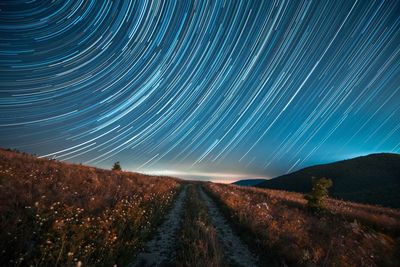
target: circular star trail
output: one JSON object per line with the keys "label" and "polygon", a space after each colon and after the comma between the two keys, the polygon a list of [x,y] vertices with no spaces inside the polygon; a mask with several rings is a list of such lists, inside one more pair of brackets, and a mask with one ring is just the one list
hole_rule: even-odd
{"label": "circular star trail", "polygon": [[124,1],[13,1],[0,2],[0,146],[16,148],[43,156],[106,167],[118,159],[126,169],[143,171],[166,170],[239,173],[272,176],[313,164],[381,151],[400,153],[400,1]]}

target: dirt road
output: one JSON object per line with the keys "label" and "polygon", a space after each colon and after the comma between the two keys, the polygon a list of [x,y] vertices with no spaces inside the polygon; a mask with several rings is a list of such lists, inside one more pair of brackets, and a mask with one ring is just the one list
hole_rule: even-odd
{"label": "dirt road", "polygon": [[[184,214],[184,205],[187,195],[187,186],[186,184],[176,199],[176,200],[167,216],[166,220],[161,225],[158,229],[154,237],[144,246],[144,251],[139,254],[134,262],[130,266],[171,266],[175,265],[175,260],[177,236],[179,232]],[[199,193],[201,202],[205,205],[217,234],[219,244],[223,249],[224,258],[229,266],[258,266],[258,259],[251,253],[249,249],[240,239],[224,217],[215,202],[199,186]]]}
{"label": "dirt road", "polygon": [[212,222],[215,227],[217,232],[218,238],[224,249],[224,254],[225,258],[230,262],[228,263],[237,266],[257,266],[258,259],[252,254],[248,248],[240,239],[235,233],[224,217],[221,213],[215,202],[200,188],[200,195],[206,206],[210,215]]}
{"label": "dirt road", "polygon": [[139,254],[134,262],[130,266],[163,266],[171,264],[174,259],[175,250],[176,236],[179,230],[183,213],[183,205],[186,199],[187,186],[184,185],[182,190],[175,201],[172,208],[168,214],[166,220],[161,225],[158,229],[155,237],[146,244],[143,252]]}

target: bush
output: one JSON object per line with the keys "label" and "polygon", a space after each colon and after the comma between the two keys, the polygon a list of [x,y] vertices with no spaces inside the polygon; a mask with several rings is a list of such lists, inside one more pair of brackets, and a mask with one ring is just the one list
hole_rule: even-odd
{"label": "bush", "polygon": [[332,185],[332,180],[324,178],[316,179],[314,176],[312,179],[312,185],[313,185],[311,193],[305,195],[305,199],[309,202],[307,202],[307,206],[313,210],[321,210],[324,206],[324,202],[325,200],[328,196],[328,190]]}
{"label": "bush", "polygon": [[115,162],[112,168],[113,171],[121,171],[122,169],[119,161],[117,162]]}

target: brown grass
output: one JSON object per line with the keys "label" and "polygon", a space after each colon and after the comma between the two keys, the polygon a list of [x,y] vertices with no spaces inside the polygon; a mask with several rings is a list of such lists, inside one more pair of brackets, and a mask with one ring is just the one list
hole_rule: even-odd
{"label": "brown grass", "polygon": [[258,246],[261,251],[271,251],[284,262],[290,266],[294,265],[303,266],[313,264],[319,266],[400,266],[398,251],[399,247],[400,211],[372,206],[352,203],[331,199],[327,200],[327,208],[325,212],[317,216],[306,209],[306,202],[302,194],[273,190],[258,189],[229,185],[213,184],[209,183],[207,188],[226,210],[232,221],[246,233],[254,246]]}
{"label": "brown grass", "polygon": [[209,266],[211,267],[224,266],[223,259],[223,252],[218,242],[215,228],[212,224],[208,214],[206,208],[200,199],[195,185],[190,185],[188,192],[187,201],[185,205],[185,215],[181,231],[179,235],[177,250],[176,266],[191,266],[196,267]]}
{"label": "brown grass", "polygon": [[[73,266],[80,262],[85,266],[104,266],[123,265],[133,258],[162,220],[180,187],[181,181],[173,178],[148,176],[120,171],[111,171],[35,158],[29,155],[0,150],[0,266]],[[275,257],[273,263],[285,263],[290,266],[400,266],[400,211],[391,209],[330,199],[326,200],[326,210],[318,215],[307,210],[304,195],[282,191],[207,183],[206,188],[218,202],[252,247],[257,249],[265,257]],[[223,253],[219,247],[214,227],[196,189],[197,183],[192,183],[185,206],[185,217],[177,245],[177,266],[224,266]]]}
{"label": "brown grass", "polygon": [[37,266],[57,266],[74,265],[80,261],[83,266],[111,266],[115,264],[122,265],[132,258],[160,221],[170,205],[180,185],[179,180],[165,177],[157,177],[125,172],[115,172],[89,167],[33,158],[29,155],[0,150],[0,266],[32,265]]}

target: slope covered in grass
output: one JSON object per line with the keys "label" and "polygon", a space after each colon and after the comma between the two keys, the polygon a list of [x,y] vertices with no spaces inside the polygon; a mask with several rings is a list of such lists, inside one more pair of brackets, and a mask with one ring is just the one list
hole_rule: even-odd
{"label": "slope covered in grass", "polygon": [[274,260],[276,265],[301,266],[399,266],[399,251],[400,211],[381,207],[358,204],[331,199],[327,200],[325,211],[319,214],[313,213],[307,209],[303,194],[282,191],[209,183],[206,188],[220,204],[226,214],[237,227],[242,236],[254,249],[258,250],[261,257],[268,261]]}
{"label": "slope covered in grass", "polygon": [[169,207],[180,185],[179,180],[166,177],[157,177],[118,171],[112,171],[36,158],[29,155],[0,150],[0,241],[0,266],[22,266],[26,265],[43,266],[71,266],[81,262],[83,266],[105,266],[122,265],[133,257],[156,227]]}

